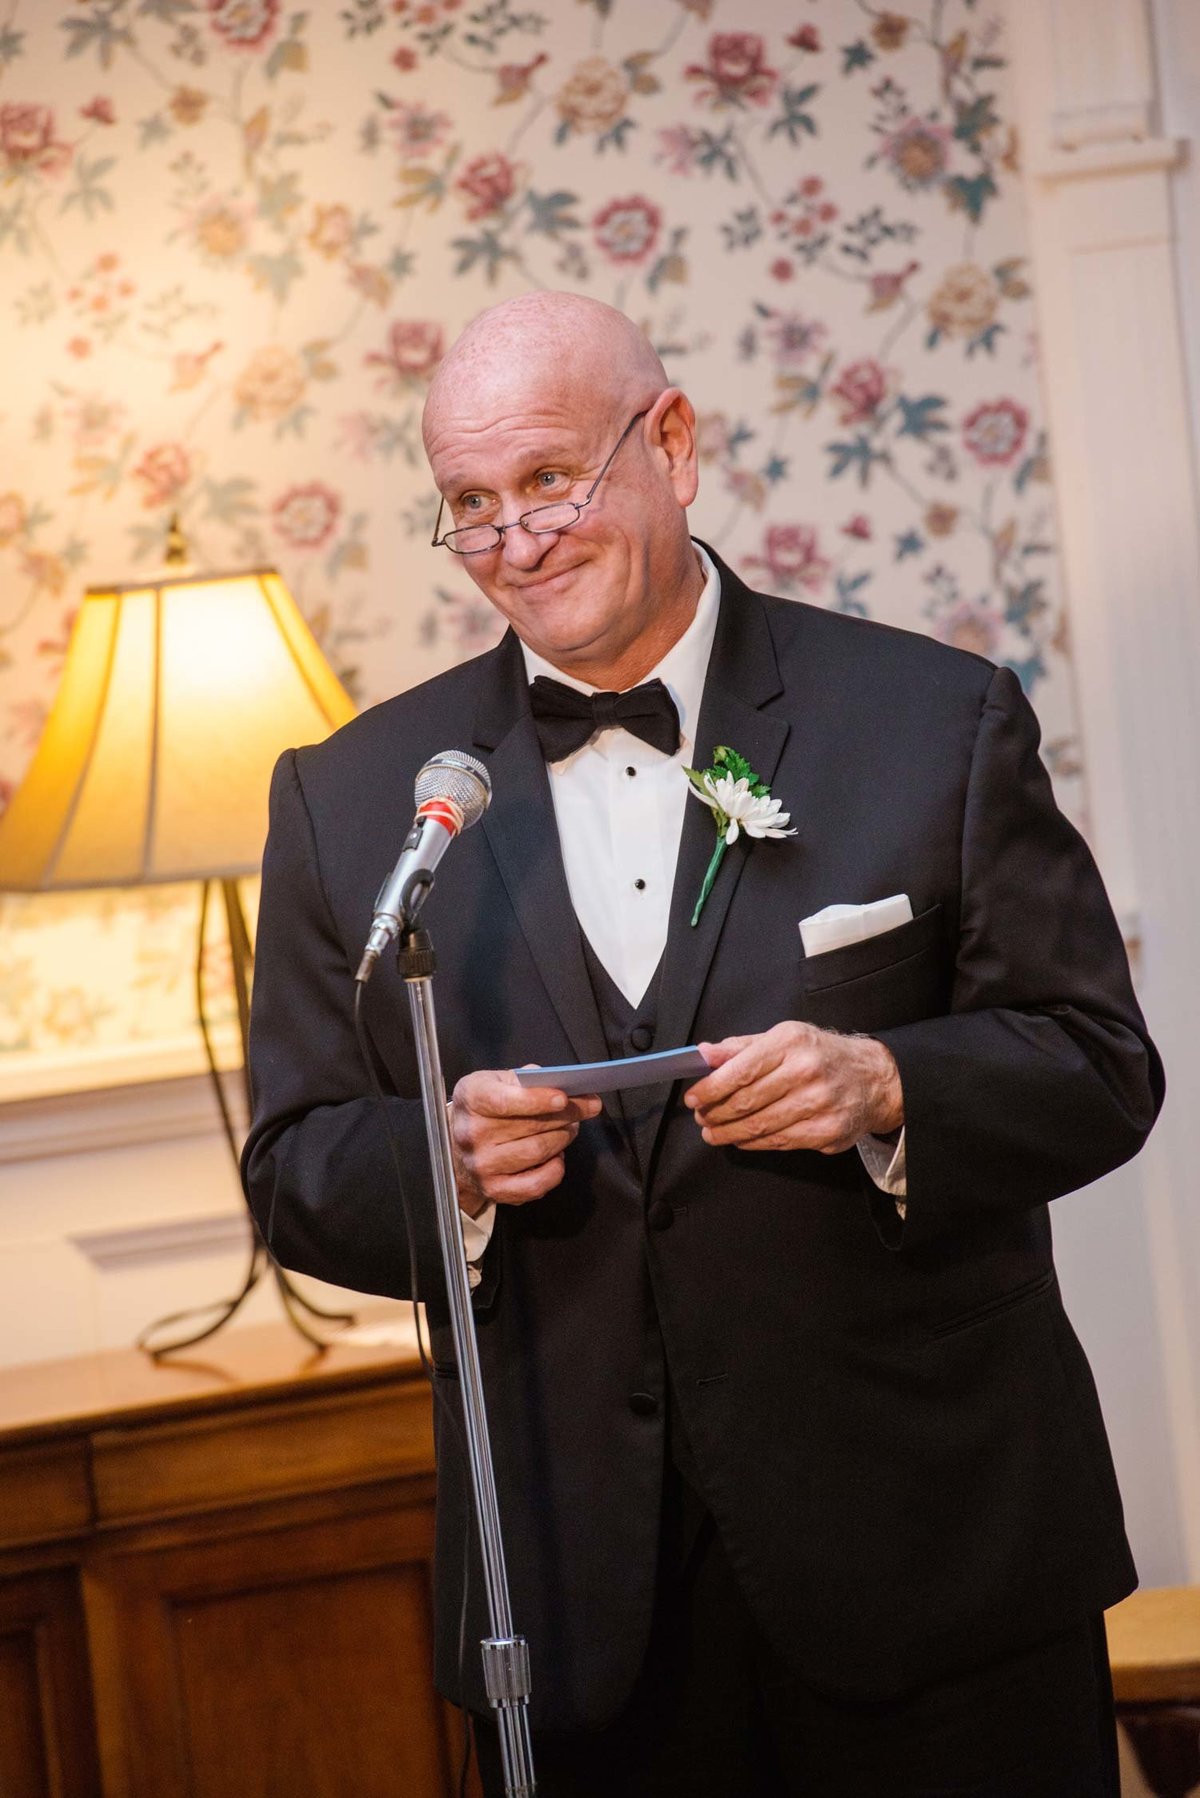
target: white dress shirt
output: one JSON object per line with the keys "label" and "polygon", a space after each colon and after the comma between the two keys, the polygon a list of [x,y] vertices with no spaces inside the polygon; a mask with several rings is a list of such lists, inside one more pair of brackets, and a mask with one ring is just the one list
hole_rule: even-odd
{"label": "white dress shirt", "polygon": [[[645,680],[660,679],[667,688],[679,712],[680,746],[669,756],[619,727],[602,731],[565,759],[547,765],[568,890],[579,924],[602,964],[630,1003],[637,1007],[652,980],[665,947],[676,862],[690,787],[682,769],[696,765],[696,730],[720,604],[720,580],[715,566],[700,545],[695,546],[706,578],[693,621]],[[906,1191],[903,1131],[897,1145],[867,1136],[857,1146],[872,1181],[901,1202]],[[489,1242],[496,1208],[491,1204],[474,1219],[462,1216],[468,1260],[477,1262]],[[599,690],[564,673],[521,643],[528,680],[544,675],[586,694]]]}

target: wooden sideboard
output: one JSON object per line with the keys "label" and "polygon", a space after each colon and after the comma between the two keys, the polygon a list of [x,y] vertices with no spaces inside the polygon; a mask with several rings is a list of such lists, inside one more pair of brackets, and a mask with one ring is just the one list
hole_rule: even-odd
{"label": "wooden sideboard", "polygon": [[413,1355],[401,1351],[340,1347],[315,1357],[285,1325],[229,1331],[182,1359],[156,1366],[132,1349],[0,1372],[0,1794],[8,1798],[448,1798],[456,1791],[461,1723],[431,1689],[431,1580],[434,1484],[429,1394]]}

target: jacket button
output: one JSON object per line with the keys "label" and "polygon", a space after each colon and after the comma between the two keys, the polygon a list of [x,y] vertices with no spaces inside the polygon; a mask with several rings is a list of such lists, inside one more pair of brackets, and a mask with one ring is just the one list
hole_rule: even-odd
{"label": "jacket button", "polygon": [[629,1033],[629,1041],[633,1048],[639,1052],[644,1052],[649,1049],[654,1039],[653,1027],[645,1023],[638,1023],[633,1026]]}
{"label": "jacket button", "polygon": [[654,1200],[648,1209],[647,1216],[647,1221],[651,1229],[657,1231],[663,1231],[671,1227],[674,1220],[674,1210],[670,1204],[662,1200]]}
{"label": "jacket button", "polygon": [[656,1396],[646,1392],[636,1392],[630,1395],[629,1403],[632,1411],[638,1416],[649,1417],[656,1415],[660,1406]]}

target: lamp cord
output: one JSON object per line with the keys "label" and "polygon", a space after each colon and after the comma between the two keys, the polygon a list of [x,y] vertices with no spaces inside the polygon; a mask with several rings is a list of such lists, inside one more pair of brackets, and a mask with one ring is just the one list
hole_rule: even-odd
{"label": "lamp cord", "polygon": [[[275,1280],[285,1313],[294,1330],[319,1352],[323,1352],[335,1338],[320,1335],[303,1314],[343,1328],[356,1322],[355,1314],[323,1309],[304,1296],[272,1256],[253,1215],[249,1214],[252,1235],[250,1260],[239,1290],[225,1299],[164,1315],[145,1327],[136,1338],[136,1346],[155,1359],[192,1347],[216,1334],[237,1314],[269,1268]],[[208,1013],[204,960],[206,932],[213,880],[202,881],[194,979],[196,1011],[209,1073],[225,1138],[240,1180],[240,1155],[238,1135],[215,1052]],[[253,964],[253,952],[236,880],[221,881],[225,908],[243,1053],[242,1064],[248,1117],[251,1110],[248,1054],[249,980]],[[162,1341],[154,1340],[164,1332],[202,1317],[211,1318],[202,1328]]]}

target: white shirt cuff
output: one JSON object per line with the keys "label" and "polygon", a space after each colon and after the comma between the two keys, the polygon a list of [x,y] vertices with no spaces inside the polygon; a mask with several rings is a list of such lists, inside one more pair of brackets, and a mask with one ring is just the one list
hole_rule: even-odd
{"label": "white shirt cuff", "polygon": [[906,1173],[906,1132],[902,1127],[898,1142],[893,1144],[870,1134],[861,1139],[856,1146],[869,1177],[879,1189],[895,1199],[898,1215],[903,1219],[906,1214],[907,1180]]}
{"label": "white shirt cuff", "polygon": [[480,1284],[482,1277],[481,1262],[491,1239],[495,1221],[496,1207],[494,1203],[488,1203],[478,1215],[473,1217],[460,1210],[460,1216],[464,1248],[468,1266],[468,1277],[470,1286],[473,1290]]}

